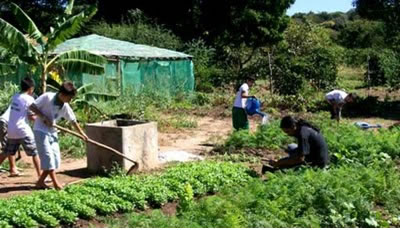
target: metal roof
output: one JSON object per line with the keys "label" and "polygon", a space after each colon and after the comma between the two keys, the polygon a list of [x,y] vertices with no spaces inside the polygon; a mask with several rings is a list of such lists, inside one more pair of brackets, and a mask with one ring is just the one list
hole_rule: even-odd
{"label": "metal roof", "polygon": [[68,40],[61,44],[57,46],[53,53],[57,54],[68,51],[73,50],[86,50],[92,53],[100,55],[107,57],[116,57],[130,59],[181,59],[192,58],[192,56],[183,53],[161,48],[154,47],[146,45],[142,45],[120,40],[113,39],[98,35],[92,34],[93,35],[84,36]]}

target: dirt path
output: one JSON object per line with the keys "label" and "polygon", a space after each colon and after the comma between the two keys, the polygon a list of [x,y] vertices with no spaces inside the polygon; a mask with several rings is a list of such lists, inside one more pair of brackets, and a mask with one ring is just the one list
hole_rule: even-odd
{"label": "dirt path", "polygon": [[201,154],[202,152],[210,150],[216,142],[220,141],[230,133],[232,128],[231,125],[231,118],[217,119],[210,117],[202,117],[197,120],[198,127],[194,129],[190,129],[177,131],[170,133],[159,133],[159,152],[163,152],[167,151],[178,150],[184,151],[195,154]]}
{"label": "dirt path", "polygon": [[[0,175],[0,198],[16,195],[29,193],[35,190],[34,187],[36,182],[38,178],[35,171],[33,167],[31,158],[26,157],[25,153],[21,153],[22,157],[20,161],[22,161],[24,165],[24,168],[19,170],[23,173],[18,177],[9,177],[7,172],[2,171]],[[64,184],[89,177],[89,176],[86,172],[86,158],[82,159],[62,159],[61,168],[58,173],[58,179]]]}
{"label": "dirt path", "polygon": [[[186,151],[190,153],[197,154],[210,150],[215,143],[228,135],[231,131],[231,118],[220,118],[218,119],[210,117],[197,117],[198,127],[193,129],[182,130],[166,133],[159,133],[159,152],[177,150]],[[37,177],[32,164],[31,158],[26,157],[26,156],[23,152],[21,161],[24,166],[22,170],[23,175],[19,177],[8,177],[8,172],[0,172],[0,198],[6,198],[12,196],[30,193],[35,190],[34,188]],[[81,159],[62,159],[61,168],[57,174],[59,179],[62,183],[66,184],[90,177],[89,173],[86,170],[86,158]]]}
{"label": "dirt path", "polygon": [[[198,128],[177,130],[172,132],[159,133],[158,139],[159,145],[159,152],[174,151],[185,151],[194,154],[201,154],[212,149],[215,144],[223,141],[229,134],[232,130],[231,117],[222,118],[206,117],[197,117]],[[16,195],[31,193],[34,189],[35,182],[37,181],[37,177],[33,168],[31,160],[22,153],[22,158],[19,162],[23,162],[23,175],[19,177],[8,177],[8,172],[0,172],[0,198],[4,198]],[[62,159],[61,168],[58,173],[58,177],[62,183],[66,184],[90,177],[86,169],[86,158],[81,159]],[[374,118],[368,119],[362,119],[362,120],[373,124],[377,123],[387,127],[395,123],[397,121]],[[251,118],[251,130],[254,131],[260,121],[258,118]],[[354,119],[353,122],[360,119]]]}

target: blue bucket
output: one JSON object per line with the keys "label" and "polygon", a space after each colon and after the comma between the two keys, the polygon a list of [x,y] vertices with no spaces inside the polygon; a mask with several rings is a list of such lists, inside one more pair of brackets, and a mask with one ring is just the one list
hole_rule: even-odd
{"label": "blue bucket", "polygon": [[261,103],[260,100],[259,100],[255,98],[248,98],[246,102],[246,105],[245,110],[247,114],[251,116],[257,114],[263,117],[267,115],[266,113],[260,112]]}

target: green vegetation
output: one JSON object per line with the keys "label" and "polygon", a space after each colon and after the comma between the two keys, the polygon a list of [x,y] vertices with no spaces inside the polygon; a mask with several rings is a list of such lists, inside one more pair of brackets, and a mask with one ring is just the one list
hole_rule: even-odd
{"label": "green vegetation", "polygon": [[146,44],[157,47],[171,49],[176,50],[181,48],[181,42],[180,38],[171,31],[167,29],[162,26],[155,23],[140,10],[138,9],[129,11],[127,16],[122,23],[115,23],[109,24],[104,21],[99,22],[95,24],[90,27],[91,32],[114,39],[122,40],[132,42],[138,44]]}
{"label": "green vegetation", "polygon": [[225,189],[217,195],[203,198],[186,208],[178,210],[176,216],[169,217],[164,215],[158,209],[148,214],[138,213],[128,214],[121,220],[105,218],[109,227],[139,227],[146,228],[150,227],[169,228],[189,227],[218,228],[286,228],[347,227],[386,227],[399,225],[399,174],[395,174],[391,169],[385,170],[356,166],[346,166],[325,171],[306,169],[296,172],[291,171],[267,175],[268,180],[263,182],[257,179],[251,181],[245,186]]}
{"label": "green vegetation", "polygon": [[208,193],[215,193],[227,186],[236,186],[250,180],[247,168],[238,164],[210,162],[202,162],[198,163],[182,164],[165,170],[162,174],[138,176],[124,176],[109,178],[100,178],[91,180],[81,185],[75,185],[69,186],[62,191],[48,191],[36,192],[31,195],[17,197],[7,200],[0,200],[0,227],[44,227],[71,226],[79,218],[90,219],[97,215],[106,215],[118,212],[122,213],[144,208],[149,206],[159,207],[167,202],[176,200],[180,197],[185,197],[189,190],[195,196],[204,195]]}
{"label": "green vegetation", "polygon": [[283,146],[287,141],[289,145],[289,139],[287,135],[279,128],[279,121],[273,121],[269,125],[259,126],[257,131],[253,133],[249,133],[249,131],[245,130],[232,133],[228,139],[225,143],[225,148],[229,150],[230,149],[257,148],[265,148],[269,149],[276,150]]}
{"label": "green vegetation", "polygon": [[358,88],[362,88],[364,85],[364,70],[361,68],[354,68],[343,66],[339,67],[337,82],[338,87],[339,87],[347,91],[347,92]]}
{"label": "green vegetation", "polygon": [[319,90],[326,89],[332,86],[336,79],[337,75],[337,67],[339,59],[340,48],[333,44],[326,29],[320,26],[307,23],[301,23],[292,20],[284,34],[285,39],[282,43],[278,45],[277,52],[278,53],[274,59],[273,83],[278,93],[284,95],[294,95],[299,94],[304,87],[312,87]]}
{"label": "green vegetation", "polygon": [[[41,88],[41,92],[46,92],[46,82],[49,72],[53,70],[58,70],[58,72],[65,69],[89,73],[103,73],[105,60],[102,56],[96,55],[83,50],[76,50],[64,52],[54,55],[53,52],[57,46],[78,33],[83,24],[93,16],[96,12],[96,8],[92,7],[75,15],[71,15],[74,1],[70,1],[67,6],[64,14],[59,16],[55,25],[51,29],[48,34],[44,35],[32,20],[20,7],[13,3],[6,6],[14,15],[16,20],[22,30],[22,32],[5,20],[0,18],[0,43],[2,48],[8,53],[16,57],[24,64],[31,65],[33,70],[40,74]],[[0,68],[10,68],[9,64],[5,63],[1,63]]]}
{"label": "green vegetation", "polygon": [[[176,214],[172,216],[165,215],[159,210],[155,210],[150,213],[135,213],[127,214],[121,219],[111,219],[106,217],[103,221],[111,227],[228,227],[268,228],[288,227],[395,227],[400,225],[399,212],[400,197],[399,170],[397,166],[399,159],[399,144],[400,132],[399,128],[374,132],[361,130],[347,123],[336,124],[320,117],[315,117],[314,122],[321,128],[329,146],[329,151],[332,156],[332,164],[329,169],[323,170],[306,168],[266,174],[267,180],[262,182],[259,178],[248,181],[245,186],[231,187],[225,189],[214,196],[209,196],[189,203],[187,198],[180,197],[179,207]],[[224,148],[229,151],[240,150],[246,154],[250,148],[276,149],[292,140],[281,132],[276,121],[267,126],[262,126],[254,134],[247,132],[236,132],[232,134],[225,144]],[[220,160],[252,163],[259,162],[258,158],[239,154],[232,155],[228,153],[215,157]]]}
{"label": "green vegetation", "polygon": [[67,134],[63,134],[65,135],[59,135],[59,144],[61,151],[63,155],[64,156],[72,158],[81,158],[86,156],[86,146],[84,142],[80,139],[74,136]]}
{"label": "green vegetation", "polygon": [[0,112],[2,113],[6,111],[10,103],[10,101],[13,95],[21,90],[19,88],[17,85],[7,82],[2,86],[0,86]]}
{"label": "green vegetation", "polygon": [[[166,1],[121,1],[117,10],[113,1],[77,0],[14,0],[18,5],[0,2],[0,75],[6,75],[18,64],[28,65],[29,75],[41,76],[43,89],[50,71],[58,72],[62,80],[64,71],[74,69],[85,72],[102,72],[103,58],[80,50],[57,55],[51,54],[57,45],[73,36],[94,33],[117,39],[175,50],[193,55],[196,92],[169,97],[165,94],[144,89],[141,94],[133,94],[128,91],[122,96],[109,101],[90,97],[89,86],[83,86],[71,104],[81,124],[109,119],[124,118],[158,122],[159,131],[166,132],[194,128],[198,125],[194,116],[230,116],[235,87],[251,74],[259,79],[251,90],[263,103],[263,110],[275,119],[285,114],[296,113],[319,126],[328,144],[332,164],[328,170],[305,168],[264,175],[264,182],[249,167],[260,166],[263,160],[260,155],[274,154],[276,158],[285,146],[295,140],[283,133],[276,119],[254,132],[240,131],[232,133],[225,142],[213,150],[218,153],[211,161],[176,165],[154,174],[126,176],[118,169],[113,169],[108,178],[91,179],[81,185],[68,186],[62,191],[44,191],[0,201],[0,227],[48,227],[73,226],[78,219],[90,220],[97,218],[114,227],[344,227],[400,227],[400,185],[399,181],[400,127],[365,131],[357,128],[347,119],[338,124],[328,119],[328,105],[323,96],[328,90],[341,88],[347,91],[363,92],[354,104],[345,106],[343,113],[344,117],[375,116],[399,119],[399,98],[366,96],[366,87],[375,87],[381,96],[399,88],[399,1],[385,0],[354,0],[355,9],[348,12],[296,14],[290,18],[284,13],[295,0],[261,1],[222,1],[204,0],[187,1],[179,5]],[[60,145],[62,152],[69,157],[82,157],[85,153],[85,143],[74,136],[60,134]],[[0,91],[0,111],[5,111],[12,95],[18,91],[17,86],[5,82]],[[158,209],[171,202],[178,203],[176,213],[169,217]],[[116,213],[126,213],[122,219],[109,216]],[[19,22],[16,27],[7,22]],[[95,2],[99,10],[95,16]],[[86,23],[93,16],[92,24]]]}
{"label": "green vegetation", "polygon": [[[332,159],[335,164],[349,163],[356,164],[361,164],[367,166],[385,160],[389,158],[394,160],[399,158],[399,151],[400,145],[399,140],[400,136],[400,132],[399,128],[378,130],[378,132],[366,132],[349,123],[343,123],[337,124],[328,119],[322,117],[315,117],[313,121],[320,129],[327,142]],[[284,133],[279,127],[279,122],[275,121],[266,126],[260,126],[256,132],[252,133],[245,131],[241,131],[232,133],[225,143],[221,151],[226,152],[242,150],[246,153],[246,148],[262,148],[276,150],[283,147],[285,148],[287,144],[296,141]]]}

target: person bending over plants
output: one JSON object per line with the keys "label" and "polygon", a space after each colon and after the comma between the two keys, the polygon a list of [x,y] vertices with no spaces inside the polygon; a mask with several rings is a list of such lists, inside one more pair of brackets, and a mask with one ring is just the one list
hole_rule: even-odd
{"label": "person bending over plants", "polygon": [[333,90],[325,95],[326,100],[331,106],[331,119],[335,119],[339,122],[341,118],[341,113],[343,106],[347,103],[352,103],[356,98],[356,94],[352,93],[347,94],[346,92],[339,90]]}
{"label": "person bending over plants", "polygon": [[326,142],[319,129],[306,121],[301,119],[297,120],[290,116],[285,116],[281,121],[280,128],[288,135],[297,138],[298,144],[290,144],[288,147],[289,156],[278,160],[270,160],[269,165],[263,165],[262,170],[263,175],[267,171],[273,172],[277,170],[297,167],[303,165],[307,165],[320,168],[325,168],[329,163],[328,147]]}

